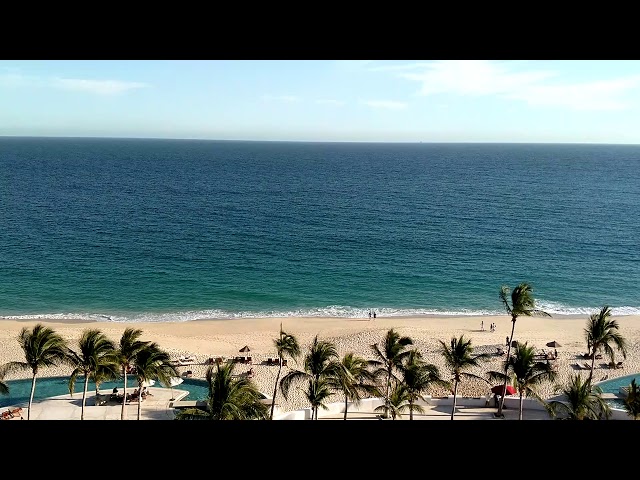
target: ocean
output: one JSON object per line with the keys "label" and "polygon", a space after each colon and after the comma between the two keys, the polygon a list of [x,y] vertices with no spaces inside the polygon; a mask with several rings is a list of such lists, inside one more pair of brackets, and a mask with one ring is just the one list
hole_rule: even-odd
{"label": "ocean", "polygon": [[34,318],[161,322],[203,319],[304,316],[362,318],[373,308],[379,316],[505,314],[499,295],[500,286],[531,283],[538,307],[552,314],[589,314],[608,304],[616,315],[640,314],[640,146],[557,144],[440,144],[248,142],[188,140],[0,137],[0,319]]}

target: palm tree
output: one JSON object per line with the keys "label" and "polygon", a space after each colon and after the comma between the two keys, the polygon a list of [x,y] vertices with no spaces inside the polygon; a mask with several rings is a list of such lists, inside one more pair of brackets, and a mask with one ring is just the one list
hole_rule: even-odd
{"label": "palm tree", "polygon": [[312,411],[312,420],[318,420],[318,412],[320,407],[327,411],[328,408],[325,401],[332,395],[331,386],[328,378],[324,377],[321,377],[314,381],[309,381],[307,387],[307,391],[305,392],[305,396],[311,405]]}
{"label": "palm tree", "polygon": [[552,416],[557,417],[559,411],[565,414],[567,420],[596,420],[604,418],[607,419],[611,416],[611,409],[602,396],[602,391],[600,387],[596,386],[592,387],[589,379],[583,382],[580,374],[574,374],[566,386],[556,385],[556,391],[564,395],[565,400],[552,400],[546,404],[547,409]]}
{"label": "palm tree", "polygon": [[[409,345],[413,345],[413,340],[407,336],[402,336],[391,328],[386,334],[381,346],[374,344],[370,347],[377,359],[372,361],[372,365],[380,367],[374,373],[378,376],[385,376],[385,406],[389,407],[391,383],[392,378],[398,383],[398,379],[394,374],[395,371],[402,362],[404,358],[408,356],[409,352],[405,350]],[[386,411],[383,416],[387,417]]]}
{"label": "palm tree", "polygon": [[[100,386],[103,382],[119,380],[120,376],[119,360],[116,354],[116,368],[117,369],[113,370],[110,365],[102,366],[104,365],[98,365],[96,371],[91,373],[90,379],[94,382],[96,391],[96,397],[100,392]],[[116,351],[113,353],[117,353],[117,349]]]}
{"label": "palm tree", "polygon": [[159,347],[156,343],[150,343],[138,351],[134,357],[135,373],[139,393],[138,398],[137,419],[140,420],[142,399],[143,400],[141,393],[144,386],[152,380],[157,380],[164,384],[170,384],[171,378],[175,377],[179,375],[175,366],[170,363],[170,355]]}
{"label": "palm tree", "polygon": [[634,378],[628,388],[627,397],[623,400],[624,404],[624,408],[628,414],[630,416],[635,420],[640,419],[640,389],[636,382],[635,378]]}
{"label": "palm tree", "polygon": [[409,406],[410,420],[413,420],[413,411],[424,411],[420,406],[415,405],[416,400],[423,399],[422,393],[428,389],[431,385],[445,386],[450,388],[450,383],[442,379],[440,376],[438,367],[432,364],[429,364],[422,360],[420,352],[416,349],[412,349],[407,357],[405,362],[400,365],[400,370],[402,374],[402,384],[406,387]]}
{"label": "palm tree", "polygon": [[251,379],[245,376],[233,376],[234,363],[220,364],[207,368],[206,377],[208,385],[208,394],[206,410],[198,408],[185,409],[176,415],[177,420],[197,420],[201,419],[218,420],[233,420],[268,419],[268,406],[261,402],[262,396]]}
{"label": "palm tree", "polygon": [[3,395],[8,395],[9,393],[9,388],[7,384],[5,383],[4,378],[6,371],[6,365],[3,365],[0,369],[0,394]]}
{"label": "palm tree", "polygon": [[126,402],[127,374],[134,365],[134,360],[139,351],[145,348],[150,342],[144,341],[140,341],[139,339],[143,332],[139,329],[135,329],[128,327],[122,334],[117,352],[118,356],[118,361],[124,380],[123,397],[121,411],[121,420],[124,420],[124,414]]}
{"label": "palm tree", "polygon": [[[304,370],[292,370],[283,377],[280,382],[280,388],[286,400],[290,387],[293,382],[298,382],[305,381],[313,385],[308,385],[307,394],[314,392],[313,398],[317,398],[326,386],[326,381],[331,378],[335,378],[342,367],[338,359],[338,354],[334,343],[327,341],[319,341],[316,335],[309,348],[308,352],[304,358]],[[317,418],[317,405],[312,405],[312,418]]]}
{"label": "palm tree", "polygon": [[462,334],[457,340],[454,336],[450,341],[450,346],[440,340],[440,352],[444,357],[445,363],[448,369],[450,369],[454,381],[453,393],[454,397],[451,415],[451,420],[453,420],[456,406],[457,388],[463,377],[473,378],[481,380],[486,382],[485,378],[463,371],[469,368],[479,366],[479,360],[487,360],[490,354],[483,354],[473,355],[473,348],[471,345],[471,340],[466,340]]}
{"label": "palm tree", "polygon": [[[389,413],[393,421],[397,418],[402,418],[401,413],[407,410],[411,410],[411,404],[410,395],[406,385],[402,383],[397,383],[391,391],[388,404],[383,404],[375,408],[374,411],[383,412],[383,418],[387,418]],[[414,405],[412,408],[421,413],[424,412],[424,408],[419,405]]]}
{"label": "palm tree", "polygon": [[279,338],[273,340],[274,342],[279,359],[279,366],[274,386],[273,396],[270,411],[269,419],[273,421],[273,417],[278,387],[278,382],[280,377],[283,364],[283,360],[287,355],[293,359],[297,358],[300,354],[300,349],[299,344],[295,336],[287,333],[282,330],[282,324],[280,324],[280,331]]}
{"label": "palm tree", "polygon": [[69,354],[73,368],[69,381],[69,393],[73,396],[76,380],[79,375],[84,375],[84,380],[81,413],[81,420],[84,420],[84,415],[88,383],[91,376],[98,372],[102,374],[109,372],[113,376],[117,375],[118,367],[116,351],[114,342],[108,339],[104,333],[96,329],[90,329],[84,331],[79,340],[79,353],[70,349]]}
{"label": "palm tree", "polygon": [[67,343],[63,338],[52,329],[41,324],[37,324],[30,330],[26,327],[22,329],[18,337],[18,341],[25,355],[25,362],[8,362],[5,366],[5,372],[20,370],[31,370],[32,374],[32,382],[30,396],[28,406],[27,419],[29,419],[32,408],[33,399],[36,383],[36,378],[41,368],[55,366],[69,362]]}
{"label": "palm tree", "polygon": [[342,368],[337,370],[337,376],[331,378],[331,385],[333,389],[343,392],[345,397],[344,420],[347,420],[348,406],[349,400],[357,404],[366,395],[379,395],[378,387],[375,384],[376,378],[375,374],[368,369],[370,362],[365,359],[351,352],[344,355],[340,363]]}
{"label": "palm tree", "polygon": [[[511,316],[512,328],[507,351],[507,359],[510,358],[510,354],[511,346],[514,340],[514,333],[516,321],[519,316],[531,316],[535,315],[550,316],[549,314],[541,310],[535,308],[535,301],[533,295],[533,289],[530,284],[522,282],[511,291],[509,287],[505,285],[501,286],[500,297],[506,310],[507,314]],[[502,395],[499,405],[497,415],[501,416],[503,408],[505,395]],[[507,385],[507,372],[505,369],[505,375],[503,393]],[[511,303],[509,303],[509,295],[511,299]]]}
{"label": "palm tree", "polygon": [[[555,381],[556,374],[552,366],[548,361],[544,362],[535,361],[535,347],[528,346],[526,341],[524,344],[520,343],[516,344],[514,355],[511,355],[506,361],[505,371],[512,373],[515,388],[519,393],[519,419],[523,420],[523,400],[525,396],[532,396],[542,403],[545,401],[537,394],[535,387],[540,384],[546,381]],[[503,381],[505,376],[503,372],[490,371],[488,374],[491,381],[499,380]]]}
{"label": "palm tree", "polygon": [[588,381],[591,382],[594,368],[595,358],[598,351],[603,350],[609,357],[612,363],[614,361],[615,355],[614,351],[610,344],[614,344],[626,360],[627,347],[625,338],[619,332],[619,326],[616,320],[610,319],[611,311],[609,306],[603,306],[599,312],[591,315],[588,320],[587,326],[584,330],[587,343],[592,362]]}

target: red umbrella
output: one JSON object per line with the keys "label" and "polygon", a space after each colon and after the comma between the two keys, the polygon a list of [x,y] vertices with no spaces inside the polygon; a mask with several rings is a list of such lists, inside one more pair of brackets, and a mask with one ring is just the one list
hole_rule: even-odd
{"label": "red umbrella", "polygon": [[[501,395],[502,394],[504,390],[504,386],[502,385],[497,385],[493,387],[492,386],[491,392],[495,394]],[[516,389],[512,386],[507,384],[506,389],[506,394],[509,395],[513,395],[516,393]]]}

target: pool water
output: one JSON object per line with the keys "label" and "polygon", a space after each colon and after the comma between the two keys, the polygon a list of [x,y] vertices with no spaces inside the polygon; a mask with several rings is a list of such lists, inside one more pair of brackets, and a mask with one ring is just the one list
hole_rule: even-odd
{"label": "pool water", "polygon": [[[600,387],[603,393],[607,393],[618,394],[621,387],[628,387],[635,377],[636,383],[640,385],[640,372],[635,374],[614,378],[593,384]],[[615,399],[613,400],[606,400],[613,408],[624,409],[624,406],[622,400]]]}
{"label": "pool water", "polygon": [[[69,377],[37,377],[34,395],[34,401],[42,400],[50,397],[69,394],[68,385]],[[27,407],[31,388],[32,379],[6,380],[5,382],[9,388],[9,395],[0,395],[0,407],[18,405]],[[208,386],[206,380],[199,379],[185,378],[182,383],[172,389],[177,390],[186,390],[190,393],[181,400],[206,400],[208,393]],[[100,384],[100,393],[110,393],[116,386],[121,392],[124,387],[124,380],[110,382],[104,382]],[[75,385],[74,394],[78,393],[81,399],[83,389],[84,379],[79,378]],[[127,391],[136,388],[135,380],[128,376],[127,383]],[[87,393],[95,392],[95,384],[89,381]],[[157,381],[152,388],[164,388]]]}

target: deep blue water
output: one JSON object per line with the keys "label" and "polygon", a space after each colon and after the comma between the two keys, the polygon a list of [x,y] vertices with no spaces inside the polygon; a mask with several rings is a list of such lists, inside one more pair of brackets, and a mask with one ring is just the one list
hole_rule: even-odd
{"label": "deep blue water", "polygon": [[583,314],[609,304],[616,314],[640,314],[640,146],[509,144],[398,144],[235,142],[177,140],[22,138],[3,137],[0,146],[0,316],[27,318],[34,316],[109,319],[116,321],[167,321],[212,318],[303,315],[358,317],[373,308],[381,315],[449,313],[475,314],[504,312],[498,296],[499,286],[530,282],[540,307],[551,313]]}

